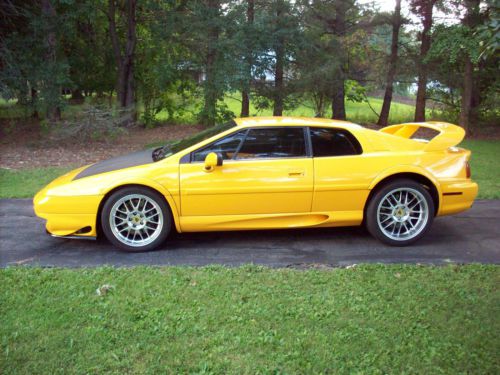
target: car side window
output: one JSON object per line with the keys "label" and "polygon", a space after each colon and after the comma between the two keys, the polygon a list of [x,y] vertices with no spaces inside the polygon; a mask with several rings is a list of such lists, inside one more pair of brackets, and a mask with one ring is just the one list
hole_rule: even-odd
{"label": "car side window", "polygon": [[344,129],[310,127],[310,133],[313,152],[314,157],[340,156],[353,155],[357,155],[362,153],[362,149],[360,144],[356,138],[351,133]]}
{"label": "car side window", "polygon": [[267,128],[255,128],[249,130],[243,144],[234,159],[282,158],[301,157],[306,156],[306,152],[304,130],[302,127],[288,127],[278,128],[271,127]]}
{"label": "car side window", "polygon": [[246,129],[227,136],[211,144],[193,152],[192,155],[191,161],[196,162],[204,161],[207,155],[212,152],[221,153],[223,160],[232,159],[235,153],[238,149],[245,135]]}

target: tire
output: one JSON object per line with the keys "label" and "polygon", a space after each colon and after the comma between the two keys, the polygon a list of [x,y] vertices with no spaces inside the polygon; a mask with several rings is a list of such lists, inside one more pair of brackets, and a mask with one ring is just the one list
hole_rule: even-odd
{"label": "tire", "polygon": [[366,214],[366,225],[369,232],[383,243],[393,246],[405,246],[415,242],[425,235],[432,224],[434,217],[435,209],[433,200],[427,189],[420,184],[412,180],[406,179],[399,179],[384,185],[378,189],[370,200],[367,207]]}
{"label": "tire", "polygon": [[108,240],[115,246],[127,252],[138,252],[149,251],[155,249],[165,241],[171,230],[171,224],[172,222],[170,210],[163,196],[156,192],[147,188],[139,187],[128,187],[119,190],[112,194],[106,201],[103,207],[101,215],[101,224],[103,232]]}

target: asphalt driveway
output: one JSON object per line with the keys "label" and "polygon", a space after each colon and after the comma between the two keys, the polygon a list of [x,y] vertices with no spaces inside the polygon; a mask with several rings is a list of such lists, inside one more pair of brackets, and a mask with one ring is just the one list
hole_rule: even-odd
{"label": "asphalt driveway", "polygon": [[8,199],[0,201],[0,266],[17,265],[32,265],[66,267],[98,266],[103,265],[125,266],[144,265],[189,265],[196,266],[212,264],[238,265],[251,263],[276,267],[302,267],[323,265],[340,266],[369,262],[396,263],[430,263],[434,264],[479,262],[484,263],[500,263],[500,200],[478,201],[471,210],[460,215],[438,218],[427,236],[414,246],[403,248],[388,247],[375,240],[362,228],[333,228],[298,230],[198,233],[174,234],[160,250],[147,253],[124,253],[115,249],[104,240],[91,241],[85,240],[70,240],[53,238],[45,233],[44,222],[33,214],[31,199]]}

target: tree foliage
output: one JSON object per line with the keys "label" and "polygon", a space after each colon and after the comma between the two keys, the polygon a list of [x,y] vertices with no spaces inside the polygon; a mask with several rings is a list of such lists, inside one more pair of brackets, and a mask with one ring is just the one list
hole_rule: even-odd
{"label": "tree foliage", "polygon": [[[417,119],[423,119],[426,100],[433,99],[454,119],[466,125],[498,121],[498,90],[499,6],[493,0],[401,0],[414,13],[397,16],[389,12],[381,12],[373,4],[351,0],[140,0],[25,0],[6,3],[0,11],[3,26],[0,30],[0,94],[2,98],[15,100],[32,114],[57,120],[57,115],[68,103],[99,102],[138,110],[138,120],[149,126],[154,126],[159,112],[167,112],[168,121],[181,121],[188,112],[209,126],[237,115],[228,110],[224,100],[226,96],[241,96],[241,115],[250,116],[250,103],[255,109],[272,108],[275,115],[280,115],[304,102],[311,103],[317,116],[325,116],[331,111],[333,118],[346,119],[344,101],[365,101],[368,93],[386,92],[386,102],[379,124],[386,124],[393,95],[417,95]],[[442,22],[436,15],[437,10],[455,18],[455,22]]]}

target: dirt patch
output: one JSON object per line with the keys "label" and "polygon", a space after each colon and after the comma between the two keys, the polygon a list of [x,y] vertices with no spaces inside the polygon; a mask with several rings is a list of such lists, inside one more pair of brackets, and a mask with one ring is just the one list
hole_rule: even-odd
{"label": "dirt patch", "polygon": [[44,137],[39,126],[28,126],[21,125],[13,127],[3,126],[0,138],[0,168],[16,169],[27,168],[36,168],[54,166],[79,166],[93,163],[116,156],[143,149],[149,144],[178,139],[200,132],[204,127],[200,125],[167,125],[152,129],[135,128],[128,130],[128,133],[108,142],[98,140],[86,143],[68,142],[63,144],[54,142]]}

